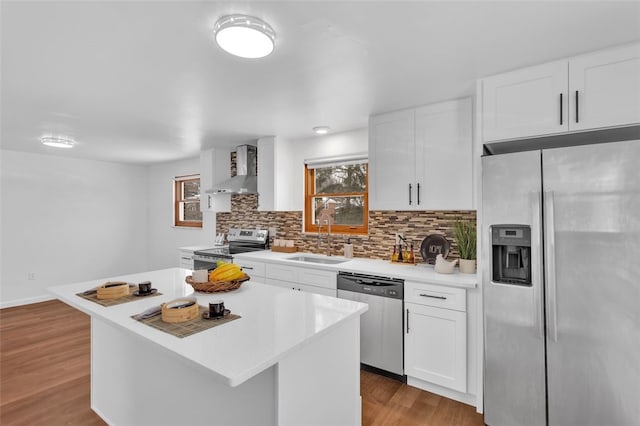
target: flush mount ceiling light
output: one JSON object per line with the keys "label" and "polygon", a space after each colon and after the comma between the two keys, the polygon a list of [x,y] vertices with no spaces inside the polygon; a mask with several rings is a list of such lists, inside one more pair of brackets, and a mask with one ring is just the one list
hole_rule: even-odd
{"label": "flush mount ceiling light", "polygon": [[39,139],[43,145],[59,148],[72,148],[76,142],[72,139],[66,137],[58,136],[44,136]]}
{"label": "flush mount ceiling light", "polygon": [[275,44],[275,32],[266,22],[254,17],[238,14],[222,16],[216,23],[214,27],[214,32],[216,41],[221,48],[229,53],[239,57],[255,59],[264,57],[268,55],[273,51]]}
{"label": "flush mount ceiling light", "polygon": [[326,126],[316,126],[318,127],[313,127],[313,131],[317,134],[319,135],[323,135],[328,133],[330,129],[330,127]]}

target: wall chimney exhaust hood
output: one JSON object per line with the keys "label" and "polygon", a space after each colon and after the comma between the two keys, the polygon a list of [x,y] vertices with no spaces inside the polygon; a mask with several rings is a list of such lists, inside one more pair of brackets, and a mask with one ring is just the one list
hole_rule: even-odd
{"label": "wall chimney exhaust hood", "polygon": [[221,194],[257,194],[257,147],[250,145],[241,145],[236,148],[236,168],[237,172],[236,176],[216,184],[213,188],[206,191],[206,193]]}

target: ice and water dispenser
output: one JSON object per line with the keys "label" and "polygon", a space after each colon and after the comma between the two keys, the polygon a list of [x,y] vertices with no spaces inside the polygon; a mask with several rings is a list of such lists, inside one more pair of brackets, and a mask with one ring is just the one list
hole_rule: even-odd
{"label": "ice and water dispenser", "polygon": [[527,286],[531,286],[531,227],[524,225],[493,225],[491,228],[492,250],[492,281],[498,283]]}

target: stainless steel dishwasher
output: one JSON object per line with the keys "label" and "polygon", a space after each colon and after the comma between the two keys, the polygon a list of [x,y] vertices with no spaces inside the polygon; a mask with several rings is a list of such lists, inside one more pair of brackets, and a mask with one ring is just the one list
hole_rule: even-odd
{"label": "stainless steel dishwasher", "polygon": [[361,363],[403,377],[403,293],[404,281],[399,279],[345,272],[339,272],[337,280],[338,298],[352,300],[369,304],[369,309],[361,317],[360,343],[361,353]]}

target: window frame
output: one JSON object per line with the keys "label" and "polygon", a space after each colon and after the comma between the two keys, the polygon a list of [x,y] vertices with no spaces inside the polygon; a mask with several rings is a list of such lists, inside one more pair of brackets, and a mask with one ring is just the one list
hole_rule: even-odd
{"label": "window frame", "polygon": [[325,193],[315,193],[315,167],[310,167],[305,163],[305,179],[304,186],[305,190],[304,211],[304,232],[311,233],[328,233],[327,224],[319,226],[312,221],[313,213],[313,200],[317,197],[334,197],[363,196],[364,199],[363,224],[359,226],[353,225],[345,225],[331,224],[331,233],[350,235],[368,235],[368,229],[369,207],[368,203],[369,185],[369,165],[367,161],[365,164],[366,168],[365,192],[333,193],[329,194]]}
{"label": "window frame", "polygon": [[173,191],[173,213],[174,218],[173,223],[175,227],[198,228],[203,228],[203,220],[198,221],[184,220],[179,220],[181,211],[180,206],[181,203],[192,203],[197,204],[198,211],[200,208],[200,199],[196,200],[184,200],[184,195],[183,186],[185,182],[193,182],[198,181],[199,185],[201,180],[199,173],[194,175],[178,176],[174,178]]}

